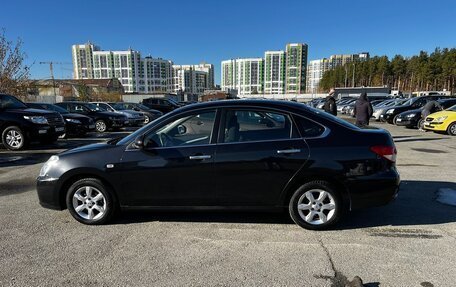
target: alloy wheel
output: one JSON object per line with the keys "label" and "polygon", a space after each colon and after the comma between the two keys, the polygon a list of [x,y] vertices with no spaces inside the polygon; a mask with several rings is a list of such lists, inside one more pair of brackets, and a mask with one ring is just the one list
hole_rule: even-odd
{"label": "alloy wheel", "polygon": [[14,130],[9,130],[6,135],[6,141],[7,145],[13,148],[19,148],[21,145],[23,141],[23,137],[18,131]]}
{"label": "alloy wheel", "polygon": [[107,209],[107,203],[105,198],[102,192],[95,187],[89,186],[82,186],[74,193],[72,201],[73,208],[78,215],[82,218],[88,220],[96,220],[102,217],[106,213]]}
{"label": "alloy wheel", "polygon": [[96,130],[99,132],[105,132],[107,128],[106,123],[103,121],[97,121],[96,124]]}
{"label": "alloy wheel", "polygon": [[313,225],[320,225],[326,223],[334,217],[336,208],[336,202],[332,195],[328,192],[324,190],[320,189],[313,189],[304,193],[298,200],[297,205],[298,212],[301,218],[306,222]]}
{"label": "alloy wheel", "polygon": [[145,116],[144,122],[145,124],[149,123],[150,119],[149,116]]}

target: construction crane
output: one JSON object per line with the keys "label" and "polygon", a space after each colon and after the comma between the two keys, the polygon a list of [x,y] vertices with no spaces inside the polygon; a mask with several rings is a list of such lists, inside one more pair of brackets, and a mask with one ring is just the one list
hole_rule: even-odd
{"label": "construction crane", "polygon": [[50,73],[52,81],[53,87],[54,96],[56,96],[56,90],[54,74],[53,67],[55,65],[69,65],[72,63],[63,62],[45,61],[41,61],[43,62],[39,62],[39,64],[47,64],[49,65]]}

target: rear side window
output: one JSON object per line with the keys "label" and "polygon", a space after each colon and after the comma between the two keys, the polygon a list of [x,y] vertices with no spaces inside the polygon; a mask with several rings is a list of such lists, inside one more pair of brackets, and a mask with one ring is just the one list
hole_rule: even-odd
{"label": "rear side window", "polygon": [[323,134],[323,133],[325,129],[324,127],[312,121],[302,117],[296,116],[295,119],[296,123],[298,126],[300,130],[302,137],[308,138],[311,137],[317,137]]}
{"label": "rear side window", "polygon": [[224,143],[235,142],[263,141],[283,139],[290,139],[292,136],[292,123],[288,115],[279,113],[255,110],[231,110],[231,109],[226,112],[224,128]]}

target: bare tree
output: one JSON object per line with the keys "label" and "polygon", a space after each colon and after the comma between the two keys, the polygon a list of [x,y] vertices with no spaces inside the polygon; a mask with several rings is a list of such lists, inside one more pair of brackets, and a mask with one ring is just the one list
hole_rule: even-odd
{"label": "bare tree", "polygon": [[21,39],[17,39],[16,43],[7,39],[5,35],[5,30],[1,28],[0,33],[0,93],[5,93],[10,94],[24,98],[27,93],[27,89],[29,73],[29,67],[24,65],[24,60],[26,56],[24,52],[22,52],[22,45],[23,43]]}

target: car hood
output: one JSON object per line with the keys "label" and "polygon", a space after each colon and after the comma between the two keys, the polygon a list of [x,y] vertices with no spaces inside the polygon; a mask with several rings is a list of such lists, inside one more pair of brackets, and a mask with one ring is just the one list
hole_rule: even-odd
{"label": "car hood", "polygon": [[78,119],[83,119],[81,120],[88,119],[92,119],[89,117],[84,115],[73,113],[69,113],[67,114],[63,114],[61,115],[65,118]]}
{"label": "car hood", "polygon": [[449,116],[454,117],[456,118],[456,112],[452,111],[448,111],[444,110],[445,111],[440,111],[429,115],[428,117],[430,117],[434,118],[446,116],[451,117]]}
{"label": "car hood", "polygon": [[106,143],[93,143],[95,144],[91,144],[79,147],[65,151],[59,154],[59,156],[73,155],[74,154],[91,151],[106,149],[117,147],[115,145],[111,145]]}
{"label": "car hood", "polygon": [[406,116],[410,114],[419,114],[417,113],[421,114],[421,109],[416,109],[412,110],[406,111],[400,114],[400,116]]}
{"label": "car hood", "polygon": [[45,115],[56,114],[55,112],[39,109],[29,108],[25,108],[27,109],[8,109],[4,111],[7,112],[12,112],[16,114],[21,114],[25,116],[34,116]]}

